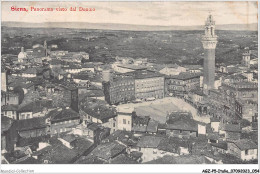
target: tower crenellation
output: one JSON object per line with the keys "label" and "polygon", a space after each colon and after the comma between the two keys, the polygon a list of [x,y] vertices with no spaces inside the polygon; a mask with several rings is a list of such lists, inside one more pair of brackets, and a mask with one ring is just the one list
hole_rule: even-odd
{"label": "tower crenellation", "polygon": [[216,48],[217,40],[217,35],[215,33],[215,22],[212,16],[213,15],[209,15],[209,16],[206,21],[205,24],[205,33],[202,37],[203,48],[206,49],[214,49]]}

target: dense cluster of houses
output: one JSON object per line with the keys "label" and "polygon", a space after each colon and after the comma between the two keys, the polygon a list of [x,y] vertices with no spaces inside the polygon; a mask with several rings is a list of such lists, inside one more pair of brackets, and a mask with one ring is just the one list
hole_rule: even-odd
{"label": "dense cluster of houses", "polygon": [[[244,53],[242,63],[235,68],[220,66],[215,83],[215,87],[206,94],[201,90],[202,84],[202,67],[197,65],[158,65],[148,62],[147,59],[117,58],[115,62],[109,65],[98,62],[90,62],[88,53],[83,52],[51,51],[44,41],[44,45],[36,44],[31,50],[22,48],[17,59],[10,64],[4,64],[1,73],[2,80],[1,101],[1,150],[3,163],[22,164],[40,163],[115,164],[160,163],[187,163],[191,164],[200,163],[243,163],[257,161],[257,127],[258,117],[257,78],[254,74],[256,70],[250,66],[250,55]],[[144,116],[138,115],[131,107],[119,108],[114,105],[131,102],[136,103],[160,99],[166,97],[178,97],[194,106],[200,116],[210,118],[210,122],[202,122],[194,120],[192,113],[185,111],[179,111],[168,113],[165,123],[152,119],[151,115]],[[7,59],[8,55],[1,58]]]}

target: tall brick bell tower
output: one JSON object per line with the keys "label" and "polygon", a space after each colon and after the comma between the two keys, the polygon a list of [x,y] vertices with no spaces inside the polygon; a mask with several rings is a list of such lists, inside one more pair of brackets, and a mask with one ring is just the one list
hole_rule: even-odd
{"label": "tall brick bell tower", "polygon": [[217,43],[217,36],[215,33],[215,22],[213,19],[212,15],[210,14],[207,19],[205,23],[205,35],[202,36],[202,42],[204,50],[205,50],[204,55],[205,55],[204,60],[204,65],[203,69],[204,73],[203,78],[203,92],[206,94],[208,94],[208,90],[214,88],[215,76],[215,50]]}

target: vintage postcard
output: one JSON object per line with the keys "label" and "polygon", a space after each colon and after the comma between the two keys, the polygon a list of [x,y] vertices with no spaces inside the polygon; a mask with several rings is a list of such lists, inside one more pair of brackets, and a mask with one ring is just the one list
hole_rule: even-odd
{"label": "vintage postcard", "polygon": [[258,173],[258,1],[252,1],[182,1],[135,1],[131,2],[117,1],[113,2],[61,1],[1,1],[1,8],[1,173],[55,173],[122,172],[175,173],[186,172],[209,173]]}

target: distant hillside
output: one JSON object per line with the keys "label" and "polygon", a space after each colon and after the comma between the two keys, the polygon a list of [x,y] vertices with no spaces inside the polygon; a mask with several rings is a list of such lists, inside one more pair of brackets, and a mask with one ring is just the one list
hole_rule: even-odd
{"label": "distant hillside", "polygon": [[[138,25],[126,24],[104,23],[100,23],[70,22],[56,22],[38,23],[34,23],[14,22],[2,22],[2,26],[10,27],[29,28],[67,28],[88,29],[92,29],[113,30],[121,30],[142,31],[159,31],[180,30],[202,30],[205,28],[202,26],[158,26]],[[252,23],[254,24],[235,24],[217,25],[216,28],[218,30],[240,30],[257,31],[257,23]]]}

